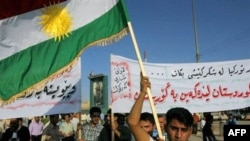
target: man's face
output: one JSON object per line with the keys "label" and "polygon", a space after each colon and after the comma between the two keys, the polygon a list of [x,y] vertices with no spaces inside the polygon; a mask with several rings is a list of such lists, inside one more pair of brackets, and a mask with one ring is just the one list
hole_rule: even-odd
{"label": "man's face", "polygon": [[64,117],[66,122],[70,122],[70,120],[71,120],[69,115],[65,115],[65,117]]}
{"label": "man's face", "polygon": [[97,124],[99,123],[100,117],[100,113],[96,112],[94,112],[91,116],[91,120],[92,124],[96,125]]}
{"label": "man's face", "polygon": [[38,116],[34,117],[34,119],[37,123],[38,122],[40,121],[40,117],[36,117]]}
{"label": "man's face", "polygon": [[106,121],[108,124],[111,124],[111,114],[107,114]]}
{"label": "man's face", "polygon": [[17,119],[15,118],[13,119],[11,119],[10,122],[10,128],[13,130],[17,130],[19,126],[19,123]]}
{"label": "man's face", "polygon": [[162,131],[165,131],[166,119],[165,117],[159,117],[158,119],[160,127]]}
{"label": "man's face", "polygon": [[57,115],[53,117],[51,122],[52,122],[53,125],[56,125],[59,121],[59,115]]}
{"label": "man's face", "polygon": [[172,119],[169,123],[167,127],[167,131],[168,133],[167,138],[168,136],[169,141],[188,141],[189,138],[192,132],[192,128],[190,127],[185,126],[184,124],[180,122],[176,119]]}
{"label": "man's face", "polygon": [[155,128],[155,125],[153,124],[149,121],[147,121],[141,120],[140,123],[141,128],[148,133],[151,134]]}

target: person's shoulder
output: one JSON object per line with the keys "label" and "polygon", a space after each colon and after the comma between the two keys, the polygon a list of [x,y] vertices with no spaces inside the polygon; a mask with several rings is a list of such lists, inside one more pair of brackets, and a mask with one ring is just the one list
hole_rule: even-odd
{"label": "person's shoulder", "polygon": [[[68,124],[65,122],[61,122],[60,125],[60,127]],[[71,123],[70,122],[70,124],[71,124]]]}
{"label": "person's shoulder", "polygon": [[91,124],[88,122],[84,123],[83,126],[86,126]]}
{"label": "person's shoulder", "polygon": [[91,124],[87,122],[82,125],[83,128],[87,128],[87,127],[91,126]]}
{"label": "person's shoulder", "polygon": [[49,124],[45,126],[43,130],[44,131],[48,130],[53,127],[50,125],[52,124]]}
{"label": "person's shoulder", "polygon": [[20,128],[20,130],[28,130],[30,129],[26,126],[22,125]]}
{"label": "person's shoulder", "polygon": [[5,131],[5,133],[8,132],[12,132],[12,129],[11,128],[7,128]]}
{"label": "person's shoulder", "polygon": [[56,127],[60,128],[59,127],[58,125],[54,125],[51,123],[50,122],[46,128],[58,128]]}
{"label": "person's shoulder", "polygon": [[101,128],[105,128],[104,127],[102,124],[98,124],[97,127]]}

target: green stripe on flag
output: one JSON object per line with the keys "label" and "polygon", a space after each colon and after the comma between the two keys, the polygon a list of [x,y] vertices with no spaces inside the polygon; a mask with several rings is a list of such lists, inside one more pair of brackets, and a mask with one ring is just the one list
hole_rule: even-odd
{"label": "green stripe on flag", "polygon": [[58,71],[66,66],[69,66],[71,62],[75,59],[84,48],[95,45],[100,44],[105,44],[112,43],[112,41],[117,40],[123,36],[127,33],[126,26],[127,28],[127,22],[125,17],[125,13],[123,13],[122,8],[121,2],[118,2],[117,6],[114,7],[108,12],[99,18],[90,23],[83,27],[71,32],[70,36],[60,41],[56,41],[53,39],[51,39],[33,46],[5,59],[0,61],[0,100],[7,101],[14,96],[18,95],[20,96],[24,94],[26,90],[42,81],[46,79],[50,76],[58,73]]}

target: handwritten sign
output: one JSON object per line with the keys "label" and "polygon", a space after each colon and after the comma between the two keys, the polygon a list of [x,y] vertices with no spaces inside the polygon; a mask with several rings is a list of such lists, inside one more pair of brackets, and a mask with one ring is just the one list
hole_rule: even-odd
{"label": "handwritten sign", "polygon": [[[221,62],[195,63],[169,64],[144,63],[145,70],[151,82],[151,89],[152,95],[157,112],[164,113],[170,108],[179,106],[188,108],[191,112],[208,112],[244,108],[250,106],[250,60],[246,59],[246,60],[229,61]],[[112,105],[114,112],[129,112],[139,94],[140,86],[140,70],[139,68],[138,61],[119,56],[111,55],[111,89]],[[146,95],[144,104],[143,111],[151,112],[150,104]],[[125,106],[118,106],[120,105],[127,105]]]}
{"label": "handwritten sign", "polygon": [[0,119],[3,119],[19,117],[28,117],[46,115],[62,113],[66,113],[79,112],[81,107],[81,80],[80,82],[81,74],[81,64],[80,59],[76,66],[75,66],[68,72],[66,72],[62,75],[50,82],[43,88],[37,91],[31,93],[27,93],[25,96],[19,97],[14,102],[4,106],[0,107]]}

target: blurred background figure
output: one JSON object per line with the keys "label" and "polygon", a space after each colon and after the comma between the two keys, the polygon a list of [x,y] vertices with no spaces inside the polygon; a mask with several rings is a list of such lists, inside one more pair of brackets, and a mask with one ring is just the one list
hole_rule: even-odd
{"label": "blurred background figure", "polygon": [[205,119],[206,121],[202,131],[203,139],[203,141],[216,141],[215,134],[214,136],[213,121],[213,116],[210,114],[205,114],[204,117],[205,115]]}
{"label": "blurred background figure", "polygon": [[29,130],[31,137],[31,141],[41,141],[42,133],[44,124],[41,121],[39,116],[35,116],[34,118],[29,125]]}
{"label": "blurred background figure", "polygon": [[219,126],[220,130],[219,128],[219,134],[222,135],[223,135],[224,125],[225,125],[228,118],[229,117],[225,114],[226,113],[222,111],[219,116],[219,121],[220,119]]}
{"label": "blurred background figure", "polygon": [[98,107],[91,107],[90,111],[89,115],[90,113],[91,120],[90,122],[83,125],[82,132],[82,138],[78,141],[98,141],[99,136],[101,131],[102,131],[103,127],[102,123],[101,125],[100,123],[101,113],[102,113],[100,108]]}
{"label": "blurred background figure", "polygon": [[167,123],[165,114],[158,114],[158,119],[162,134],[163,134],[164,137],[165,135],[165,139],[167,137],[166,126],[166,121]]}
{"label": "blurred background figure", "polygon": [[226,125],[236,125],[237,123],[236,119],[233,115],[233,114],[230,113],[226,122]]}
{"label": "blurred background figure", "polygon": [[194,122],[193,120],[192,130],[192,134],[197,134],[198,126],[198,124],[200,120],[199,116],[195,113],[193,113],[192,117],[193,115],[193,118]]}
{"label": "blurred background figure", "polygon": [[107,112],[107,113],[104,118],[104,122],[102,131],[100,133],[100,137],[99,135],[98,141],[112,141],[112,134],[111,119],[111,110],[110,108]]}
{"label": "blurred background figure", "polygon": [[124,115],[120,113],[114,113],[114,118],[113,122],[111,122],[112,127],[112,131],[114,132],[115,141],[131,141],[131,133],[128,127],[126,126],[125,125],[125,115]]}
{"label": "blurred background figure", "polygon": [[75,135],[74,137],[76,129],[74,129],[74,126],[72,122],[71,123],[71,118],[70,116],[72,115],[68,114],[65,114],[64,117],[64,121],[62,121],[61,125],[59,127],[59,131],[62,138],[60,139],[63,141],[74,141],[75,139]]}
{"label": "blurred background figure", "polygon": [[2,137],[2,141],[10,141],[8,140],[15,141],[29,141],[30,139],[30,135],[28,127],[24,126],[22,122],[22,118],[14,118],[10,120],[10,127],[3,133]]}
{"label": "blurred background figure", "polygon": [[58,124],[59,120],[59,115],[57,114],[53,114],[55,115],[51,115],[49,116],[50,120],[48,123],[49,124],[45,127],[44,128],[42,135],[42,141],[59,141],[60,139],[59,128]]}
{"label": "blurred background figure", "polygon": [[200,125],[201,137],[203,136],[202,133],[203,129],[205,125],[205,121],[206,123],[205,118],[203,115],[200,120]]}

